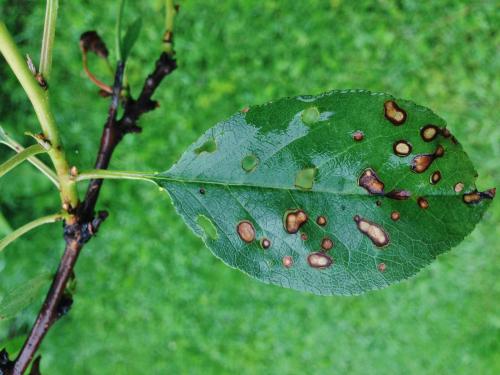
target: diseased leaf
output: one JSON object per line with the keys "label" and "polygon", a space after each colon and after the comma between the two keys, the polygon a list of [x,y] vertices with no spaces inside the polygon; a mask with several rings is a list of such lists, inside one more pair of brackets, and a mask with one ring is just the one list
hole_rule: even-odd
{"label": "diseased leaf", "polygon": [[8,291],[0,300],[0,321],[3,320],[13,318],[21,311],[30,305],[35,299],[39,297],[43,287],[46,287],[50,280],[50,273],[44,273],[38,275],[22,284]]}
{"label": "diseased leaf", "polygon": [[495,189],[480,193],[475,188],[476,171],[462,147],[445,127],[445,121],[426,108],[385,94],[358,90],[331,91],[317,96],[301,96],[274,101],[237,114],[211,128],[183,154],[179,162],[168,171],[158,175],[157,182],[167,190],[178,212],[193,231],[203,239],[212,252],[226,263],[262,281],[321,295],[350,295],[384,287],[414,275],[439,255],[461,242],[481,218],[495,194]]}

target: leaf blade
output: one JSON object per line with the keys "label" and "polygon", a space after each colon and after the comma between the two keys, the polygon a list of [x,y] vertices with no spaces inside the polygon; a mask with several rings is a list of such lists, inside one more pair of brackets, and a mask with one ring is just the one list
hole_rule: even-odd
{"label": "leaf blade", "polygon": [[[262,281],[319,294],[358,294],[383,287],[412,276],[432,261],[439,254],[458,244],[474,228],[491,201],[486,198],[474,206],[462,202],[462,193],[475,190],[475,170],[461,146],[450,136],[441,135],[431,142],[422,139],[419,128],[432,122],[441,130],[446,123],[429,110],[408,101],[396,100],[391,96],[358,90],[335,91],[317,96],[286,98],[239,113],[211,129],[187,150],[176,165],[160,176],[159,182],[169,193],[177,210],[186,222],[205,242],[212,252],[226,263]],[[417,155],[432,154],[441,143],[446,155],[434,158],[430,168],[423,173],[411,172],[411,162]],[[287,232],[283,217],[290,210],[303,210],[309,217],[297,233]],[[214,241],[197,228],[194,219],[198,214],[210,218],[221,235]],[[400,125],[387,118],[384,103],[395,100],[406,112],[404,123]],[[368,168],[377,174],[369,182],[382,182],[384,194],[370,194],[372,186],[360,186],[360,177]],[[254,226],[255,240],[247,244],[238,233],[237,224],[244,219]],[[401,139],[408,140],[413,144],[413,152],[403,157],[393,152],[394,143]],[[216,146],[212,153],[195,152],[210,139],[215,141]],[[241,164],[251,154],[259,161],[249,172]],[[429,179],[435,169],[442,171],[440,179],[435,185]],[[327,251],[320,247],[325,237],[335,245]],[[391,199],[402,195],[397,191],[408,191],[412,197],[403,200]],[[328,219],[324,227],[316,223],[320,215]],[[271,242],[269,249],[263,249],[261,243],[264,238]],[[457,182],[463,184],[462,192],[453,191]],[[363,133],[362,140],[356,140],[355,132]],[[420,207],[424,200],[429,208]],[[459,165],[462,173],[454,172]]]}

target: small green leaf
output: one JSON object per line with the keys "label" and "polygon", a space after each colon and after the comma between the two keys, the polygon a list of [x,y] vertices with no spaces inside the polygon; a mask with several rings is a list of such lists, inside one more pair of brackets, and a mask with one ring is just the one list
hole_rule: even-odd
{"label": "small green leaf", "polygon": [[13,318],[20,312],[26,308],[39,297],[41,297],[43,288],[47,286],[51,278],[49,273],[43,273],[8,291],[0,300],[0,321],[3,320]]}
{"label": "small green leaf", "polygon": [[142,21],[141,17],[137,17],[133,23],[128,27],[123,38],[122,43],[122,57],[123,61],[126,61],[135,43],[139,37],[141,31],[142,25]]}
{"label": "small green leaf", "polygon": [[121,51],[122,61],[126,61],[134,45],[137,40],[141,30],[142,26],[142,20],[139,16],[127,29],[125,35],[122,40],[121,47]]}
{"label": "small green leaf", "polygon": [[240,112],[210,129],[183,154],[179,162],[166,172],[156,176],[156,182],[167,190],[178,212],[191,229],[203,237],[211,251],[229,265],[265,282],[323,295],[352,295],[384,287],[414,275],[438,256],[461,242],[480,220],[495,194],[493,189],[478,193],[475,185],[476,171],[462,147],[445,126],[445,121],[428,109],[409,101],[396,99],[389,95],[360,90],[338,90],[315,96],[302,96],[278,100]]}

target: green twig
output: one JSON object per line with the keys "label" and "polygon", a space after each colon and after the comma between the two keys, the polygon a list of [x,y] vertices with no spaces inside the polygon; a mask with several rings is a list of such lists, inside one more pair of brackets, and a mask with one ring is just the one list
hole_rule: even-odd
{"label": "green twig", "polygon": [[52,53],[54,41],[57,16],[58,4],[58,0],[47,0],[46,7],[45,19],[44,28],[41,51],[40,58],[40,62],[39,73],[41,73],[43,78],[48,82],[51,71],[52,59]]}
{"label": "green twig", "polygon": [[[53,170],[40,160],[36,157],[32,156],[26,159],[31,163],[47,177],[56,187],[59,191],[59,183],[56,175]],[[13,139],[4,132],[0,125],[0,143],[2,143],[9,147],[18,153],[26,149],[20,144]]]}
{"label": "green twig", "polygon": [[69,174],[69,168],[54,118],[50,109],[48,99],[44,91],[39,85],[28,68],[15,43],[3,22],[0,22],[0,51],[18,79],[32,104],[43,131],[45,139],[50,142],[52,146],[48,153],[54,165],[60,185],[61,199],[64,207],[68,209],[78,206],[78,197],[76,187]]}
{"label": "green twig", "polygon": [[21,163],[30,157],[43,152],[48,152],[40,144],[36,144],[26,148],[2,164],[0,164],[0,177],[1,177]]}
{"label": "green twig", "polygon": [[10,233],[0,241],[0,252],[7,246],[21,236],[33,229],[44,224],[56,222],[64,219],[66,216],[60,213],[55,214],[39,218],[33,221],[26,224]]}

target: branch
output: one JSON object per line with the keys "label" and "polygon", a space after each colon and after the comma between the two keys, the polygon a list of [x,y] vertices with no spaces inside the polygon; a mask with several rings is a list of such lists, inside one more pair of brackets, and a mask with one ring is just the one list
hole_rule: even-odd
{"label": "branch", "polygon": [[[65,298],[65,289],[81,250],[85,244],[95,235],[100,225],[107,218],[107,213],[101,211],[95,216],[94,212],[102,183],[102,179],[92,179],[89,183],[85,200],[76,212],[77,222],[65,225],[65,235],[66,247],[57,272],[37,319],[17,358],[4,364],[0,363],[0,370],[3,370],[5,375],[21,375],[28,367],[47,332],[59,317],[68,309],[68,298]],[[120,120],[116,119],[122,83],[124,64],[119,62],[116,72],[112,98],[108,113],[108,118],[104,127],[96,163],[96,169],[107,169],[114,150],[125,134],[140,131],[137,121],[141,115],[156,108],[157,104],[151,98],[157,88],[165,76],[172,72],[176,67],[176,63],[172,56],[163,52],[156,63],[154,71],[149,75],[137,100],[130,98],[124,102],[124,114]],[[75,176],[69,176],[73,184],[77,183]]]}
{"label": "branch", "polygon": [[47,150],[43,148],[40,144],[36,144],[26,148],[2,164],[0,164],[0,177],[7,173],[21,163],[27,159],[35,155],[40,153],[47,152]]}
{"label": "branch", "polygon": [[56,222],[62,220],[64,216],[60,213],[51,215],[39,218],[24,225],[10,233],[0,241],[0,252],[7,246],[14,241],[29,231],[35,228],[44,224]]}
{"label": "branch", "polygon": [[[73,299],[65,292],[68,281],[72,274],[81,249],[96,233],[100,225],[107,218],[107,212],[94,213],[103,179],[90,179],[85,199],[81,205],[75,206],[77,210],[68,216],[71,220],[66,222],[64,227],[65,249],[52,284],[30,333],[17,357],[14,361],[9,361],[6,351],[0,352],[0,373],[7,375],[22,375],[28,367],[47,332],[59,317],[68,311]],[[126,134],[140,132],[141,128],[137,124],[140,116],[158,107],[158,103],[152,100],[152,96],[164,78],[176,68],[173,50],[161,54],[155,65],[155,69],[147,78],[137,100],[127,96],[123,103],[124,109],[122,118],[117,121],[117,113],[122,89],[125,66],[124,62],[119,61],[116,71],[108,117],[102,133],[100,146],[95,164],[95,169],[104,170],[108,167],[114,150]],[[17,50],[4,25],[0,23],[0,50],[5,56],[28,94],[33,87],[33,79],[23,71],[23,66],[17,56]],[[47,103],[40,100],[44,96],[32,95],[31,99],[38,116],[43,118],[41,122],[45,127],[44,131],[52,132],[58,142],[58,135]],[[69,173],[67,164],[64,169],[67,180],[63,180],[59,169],[56,165],[61,188],[69,186],[76,192],[77,173],[76,168]],[[5,49],[6,43],[11,45]],[[62,161],[66,162],[62,153]],[[58,158],[53,158],[55,164]],[[39,372],[37,366],[34,372]],[[48,141],[53,139],[47,136]]]}
{"label": "branch", "polygon": [[[116,108],[118,104],[119,94],[117,84],[120,83],[120,90],[124,66],[119,64],[117,69],[113,91],[112,103],[103,132],[100,146],[95,164],[95,169],[107,169],[114,151],[116,147],[127,133],[137,133],[142,130],[137,123],[141,115],[153,110],[158,107],[158,103],[151,99],[155,91],[162,81],[164,77],[171,73],[176,67],[176,62],[174,58],[166,53],[162,53],[160,57],[156,62],[154,71],[147,78],[141,92],[137,100],[128,97],[124,104],[124,112],[121,120],[116,120]],[[84,202],[82,204],[80,213],[81,217],[87,220],[93,216],[99,193],[103,180],[101,179],[92,179],[89,184]]]}

